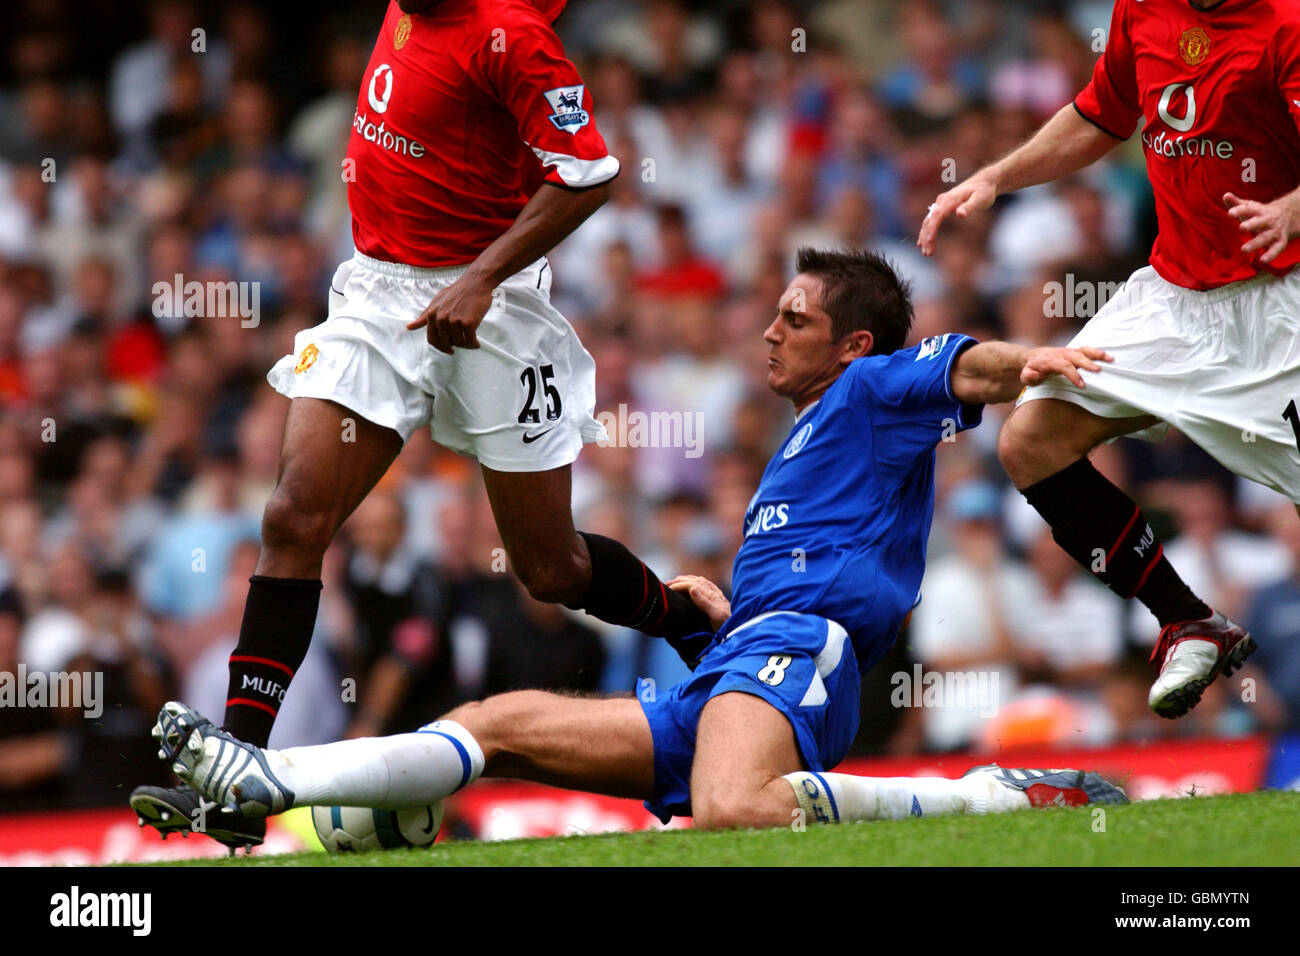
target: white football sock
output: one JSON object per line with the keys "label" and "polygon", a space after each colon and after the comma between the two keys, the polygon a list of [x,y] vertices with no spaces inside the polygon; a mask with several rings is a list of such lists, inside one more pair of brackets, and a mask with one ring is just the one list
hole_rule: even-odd
{"label": "white football sock", "polygon": [[342,741],[330,744],[265,751],[271,770],[294,794],[294,805],[334,805],[407,809],[430,805],[477,779],[484,769],[484,754],[472,735],[460,724],[446,720],[434,722],[413,733]]}
{"label": "white football sock", "polygon": [[990,779],[975,776],[959,779],[912,777],[874,778],[835,773],[814,773],[802,771],[784,776],[791,785],[808,822],[846,822],[902,818],[967,812],[979,813],[1030,806],[1027,797]]}

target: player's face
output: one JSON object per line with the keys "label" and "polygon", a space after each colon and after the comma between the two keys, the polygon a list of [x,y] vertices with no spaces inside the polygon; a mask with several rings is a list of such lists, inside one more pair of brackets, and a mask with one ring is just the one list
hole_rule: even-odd
{"label": "player's face", "polygon": [[[779,300],[777,316],[764,333],[764,339],[769,344],[767,385],[777,394],[789,399],[799,408],[821,395],[838,377],[851,359],[870,350],[870,335],[864,332],[838,342],[833,341],[831,319],[821,306],[821,281],[813,276],[799,275],[794,278]],[[859,339],[866,337],[865,348]]]}

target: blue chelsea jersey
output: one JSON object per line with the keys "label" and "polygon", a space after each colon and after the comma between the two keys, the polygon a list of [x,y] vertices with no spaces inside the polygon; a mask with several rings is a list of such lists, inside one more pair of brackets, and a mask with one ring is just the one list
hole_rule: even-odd
{"label": "blue chelsea jersey", "polygon": [[816,614],[836,621],[848,630],[863,674],[887,651],[918,596],[933,513],[935,448],[942,439],[979,423],[983,406],[962,405],[952,395],[950,374],[954,358],[976,340],[956,333],[928,338],[913,348],[854,360],[825,393],[797,419],[787,440],[769,463],[745,516],[744,541],[733,563],[732,615],[722,628],[721,635],[762,613],[781,610]]}

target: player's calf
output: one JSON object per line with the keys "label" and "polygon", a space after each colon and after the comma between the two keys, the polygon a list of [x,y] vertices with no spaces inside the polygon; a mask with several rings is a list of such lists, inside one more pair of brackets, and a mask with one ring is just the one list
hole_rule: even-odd
{"label": "player's calf", "polygon": [[1027,500],[1051,527],[1054,540],[1080,564],[1121,598],[1137,598],[1156,616],[1165,632],[1177,631],[1188,644],[1165,658],[1162,674],[1151,694],[1151,707],[1162,716],[1180,716],[1196,704],[1204,687],[1224,668],[1237,665],[1250,646],[1234,649],[1231,628],[1225,622],[1212,620],[1212,611],[1184,582],[1163,553],[1163,545],[1138,505],[1082,456],[1043,476],[1042,472],[1056,463],[1051,455],[1149,423],[1149,418],[1102,419],[1062,401],[1048,399],[1029,402],[1012,414],[999,438],[999,451],[1005,466]]}
{"label": "player's calf", "polygon": [[618,541],[597,534],[575,531],[571,515],[571,478],[569,466],[540,472],[502,472],[483,467],[485,485],[507,553],[517,576],[535,599],[583,610],[601,620],[668,639],[690,667],[694,666],[707,641],[682,641],[713,629],[706,615],[685,595],[671,590],[642,562]]}
{"label": "player's calf", "polygon": [[648,723],[635,697],[607,698],[530,690],[505,693],[461,706],[450,712],[444,720],[462,726],[482,750],[485,776],[523,779],[567,788],[646,800],[654,790],[654,746]]}

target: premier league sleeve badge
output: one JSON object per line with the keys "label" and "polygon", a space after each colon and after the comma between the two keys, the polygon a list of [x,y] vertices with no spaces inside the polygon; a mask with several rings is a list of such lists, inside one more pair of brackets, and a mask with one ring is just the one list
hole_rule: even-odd
{"label": "premier league sleeve badge", "polygon": [[582,107],[585,85],[577,85],[560,87],[547,91],[543,94],[552,110],[552,114],[548,117],[557,129],[576,135],[579,130],[590,122],[590,114]]}

